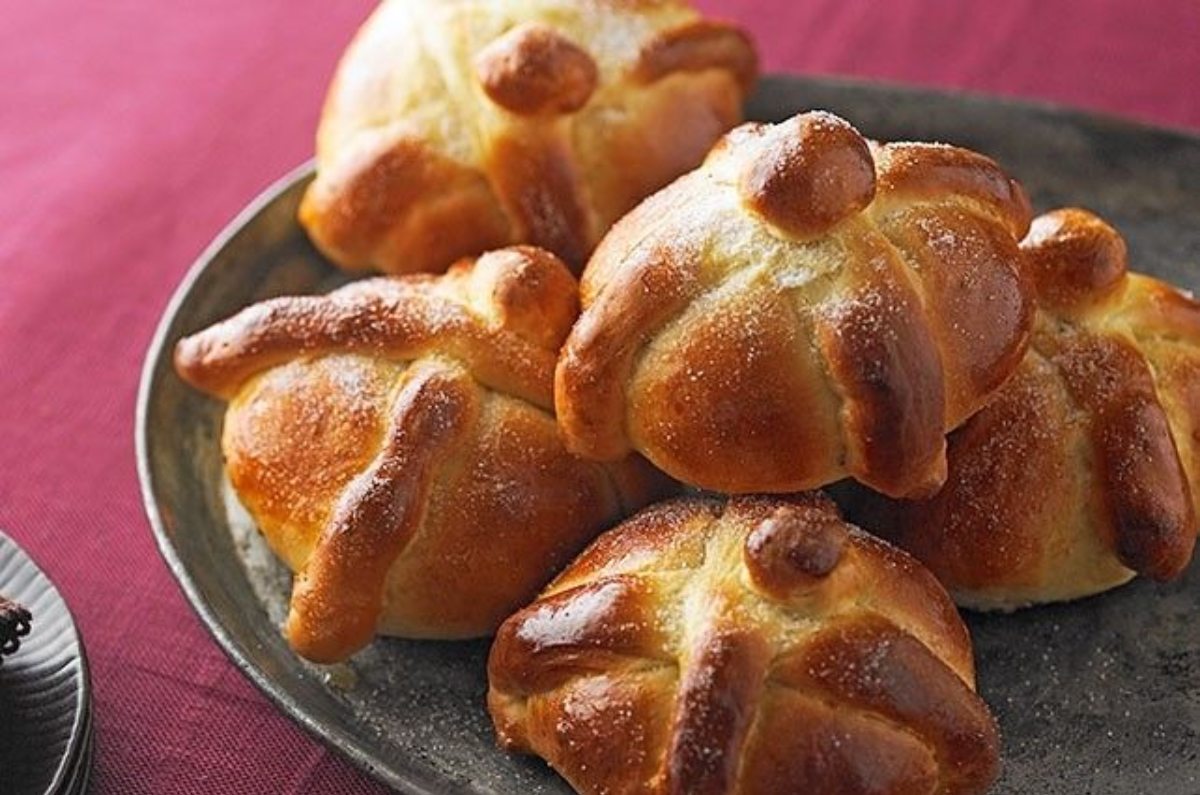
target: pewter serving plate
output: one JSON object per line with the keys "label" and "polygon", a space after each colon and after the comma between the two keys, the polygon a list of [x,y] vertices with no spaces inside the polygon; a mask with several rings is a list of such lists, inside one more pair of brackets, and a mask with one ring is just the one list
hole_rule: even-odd
{"label": "pewter serving plate", "polygon": [[[496,748],[484,705],[486,642],[448,643],[381,640],[344,666],[327,670],[301,662],[290,652],[277,630],[285,610],[290,578],[265,549],[223,478],[218,442],[224,406],[186,387],[172,372],[171,353],[176,340],[267,296],[327,290],[342,278],[315,252],[293,218],[310,170],[307,166],[282,180],[236,219],[192,269],[170,304],[148,354],[138,405],[137,450],[146,508],[163,555],[198,613],[236,664],[295,720],[383,781],[399,790],[417,793],[569,793],[569,788],[538,760],[507,755]],[[1200,563],[1180,581],[1163,587],[1143,580],[1080,603],[1035,609],[1008,616],[968,616],[977,652],[980,689],[999,717],[1004,739],[1004,771],[994,793],[1197,795],[1200,791]],[[832,80],[778,77],[765,80],[747,111],[750,119],[779,120],[804,109],[827,108],[853,121],[865,134],[883,139],[938,140],[974,148],[993,156],[1024,183],[1039,211],[1072,203],[1108,217],[1128,238],[1133,266],[1189,288],[1200,288],[1200,137],[1043,106]]]}

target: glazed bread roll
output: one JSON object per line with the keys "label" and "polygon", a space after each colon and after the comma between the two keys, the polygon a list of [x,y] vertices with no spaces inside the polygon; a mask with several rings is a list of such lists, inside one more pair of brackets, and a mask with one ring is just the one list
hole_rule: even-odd
{"label": "glazed bread roll", "polygon": [[431,638],[462,638],[490,634],[505,616],[527,601],[597,533],[662,492],[665,480],[637,456],[603,466],[567,454],[557,434],[550,393],[555,355],[577,312],[577,282],[551,253],[515,247],[455,265],[446,275],[380,278],[353,283],[326,296],[279,298],[256,305],[177,344],[176,369],[190,384],[230,401],[221,440],[229,479],[275,552],[297,573],[285,633],[298,653],[317,662],[345,659],[378,634]]}
{"label": "glazed bread roll", "polygon": [[998,772],[998,734],[985,703],[975,694],[970,638],[946,593],[931,575],[907,555],[843,522],[831,502],[819,494],[788,497],[689,498],[654,506],[600,537],[533,603],[502,624],[490,653],[488,705],[503,747],[540,754],[582,794],[760,795],[764,793],[917,793],[936,795],[983,792]]}
{"label": "glazed bread roll", "polygon": [[1020,363],[1032,318],[1032,299],[1017,270],[1018,241],[1029,225],[1029,207],[1022,190],[989,159],[966,150],[933,144],[871,144],[840,117],[808,112],[777,125],[746,124],[723,138],[701,167],[652,197],[619,222],[595,253],[583,277],[583,314],[568,339],[556,372],[556,406],[569,448],[585,457],[615,461],[637,449],[674,478],[725,493],[787,492],[820,486],[850,476],[894,497],[931,493],[945,477],[944,434],[979,409]]}
{"label": "glazed bread roll", "polygon": [[1200,490],[1200,305],[1182,292],[1150,277],[1127,272],[1125,242],[1111,226],[1085,210],[1064,209],[1037,218],[1023,246],[1040,305],[1032,345],[1016,374],[994,401],[949,438],[949,476],[944,490],[927,502],[867,501],[860,518],[866,527],[877,529],[927,563],[961,604],[977,608],[1008,610],[1032,604],[1072,599],[1108,590],[1140,574],[1165,581],[1183,572],[1192,555]]}
{"label": "glazed bread roll", "polygon": [[327,97],[317,137],[317,177],[304,198],[299,217],[319,248],[340,266],[394,272],[441,271],[458,258],[515,242],[544,246],[578,269],[606,230],[641,199],[699,163],[719,136],[741,121],[742,104],[757,74],[756,55],[748,37],[736,28],[703,19],[682,0],[635,2],[556,0],[384,0],[363,27],[344,56]]}

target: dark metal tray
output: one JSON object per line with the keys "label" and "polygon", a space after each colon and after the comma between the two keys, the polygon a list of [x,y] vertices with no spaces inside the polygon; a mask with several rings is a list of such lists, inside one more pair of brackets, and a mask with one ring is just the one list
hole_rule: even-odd
{"label": "dark metal tray", "polygon": [[[380,641],[344,667],[331,671],[304,664],[288,650],[277,629],[286,608],[289,575],[272,559],[224,483],[218,443],[223,406],[188,388],[172,374],[171,350],[179,338],[266,296],[324,290],[341,279],[315,252],[293,218],[311,168],[303,167],[271,188],[232,223],[195,265],[172,300],[149,350],[138,403],[137,452],[147,511],[162,553],[196,610],[235,663],[294,719],[397,790],[421,793],[567,793],[571,790],[540,761],[506,755],[496,748],[484,704],[486,643]],[[1141,581],[1093,599],[1005,616],[969,616],[977,653],[981,691],[998,715],[1004,736],[1004,773],[994,792],[1197,795],[1200,786],[1200,564],[1181,581],[1165,587]],[[765,80],[748,108],[751,119],[777,120],[811,107],[829,109],[851,120],[866,134],[883,139],[939,140],[975,148],[996,158],[1024,183],[1039,210],[1069,204],[1087,207],[1109,218],[1128,237],[1133,267],[1190,288],[1200,288],[1200,137],[1047,106],[836,80],[777,77]]]}

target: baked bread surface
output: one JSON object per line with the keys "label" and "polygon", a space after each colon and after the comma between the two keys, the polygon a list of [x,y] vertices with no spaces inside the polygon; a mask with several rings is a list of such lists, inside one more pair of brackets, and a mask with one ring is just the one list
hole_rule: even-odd
{"label": "baked bread surface", "polygon": [[299,217],[317,245],[336,263],[351,269],[375,268],[388,272],[441,271],[458,258],[514,243],[532,243],[553,251],[578,270],[606,229],[641,199],[699,163],[719,136],[741,121],[742,104],[756,78],[757,60],[750,39],[739,29],[705,19],[681,0],[384,0],[362,28],[343,57],[327,97],[317,136],[317,176],[303,199]]}
{"label": "baked bread surface", "polygon": [[843,522],[829,499],[814,494],[785,497],[684,498],[653,506],[601,536],[533,603],[502,624],[490,653],[488,705],[503,747],[540,754],[581,793],[745,794],[805,792],[847,795],[983,792],[998,770],[998,739],[994,721],[976,694],[969,636],[943,588],[910,556]]}
{"label": "baked bread surface", "polygon": [[1018,242],[1028,228],[1030,209],[1021,188],[987,157],[949,146],[914,143],[871,144],[846,122],[827,113],[805,113],[776,125],[746,124],[724,137],[701,167],[647,200],[616,225],[590,260],[582,281],[583,313],[567,342],[556,373],[556,404],[569,447],[583,456],[612,461],[638,449],[671,476],[713,491],[783,493],[821,486],[849,476],[893,496],[934,492],[945,477],[944,434],[976,411],[1011,374],[1022,358],[1032,320],[1033,300],[1018,268]]}
{"label": "baked bread surface", "polygon": [[1140,574],[1159,580],[1172,580],[1188,566],[1195,542],[1200,481],[1200,305],[1183,292],[1152,278],[1127,271],[1126,245],[1119,233],[1099,217],[1081,209],[1062,209],[1037,217],[1023,245],[1026,269],[1037,290],[1039,306],[1032,344],[1017,373],[989,405],[949,438],[949,476],[945,488],[931,500],[911,502],[868,499],[861,520],[924,560],[962,604],[983,609],[1007,609],[1086,596],[1115,587]]}
{"label": "baked bread surface", "polygon": [[276,553],[297,573],[285,633],[299,654],[322,663],[344,659],[379,634],[457,639],[489,634],[511,612],[526,602],[597,533],[663,491],[666,480],[635,456],[611,466],[586,462],[567,453],[558,436],[550,395],[555,354],[577,312],[577,283],[557,257],[535,248],[513,248],[456,265],[444,276],[383,277],[356,282],[324,296],[268,299],[178,343],[176,369],[189,383],[230,401],[221,441],[230,482]]}

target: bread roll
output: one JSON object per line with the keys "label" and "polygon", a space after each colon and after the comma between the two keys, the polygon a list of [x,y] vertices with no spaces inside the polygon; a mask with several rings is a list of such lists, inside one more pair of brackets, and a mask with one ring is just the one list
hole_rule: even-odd
{"label": "bread roll", "polygon": [[585,457],[616,461],[636,449],[677,479],[717,492],[786,492],[816,487],[850,476],[895,497],[935,492],[945,476],[944,434],[979,409],[1016,368],[1027,344],[1034,303],[1018,271],[1018,241],[1028,227],[1030,210],[1021,188],[988,158],[959,148],[916,143],[871,144],[845,121],[826,113],[805,113],[777,125],[746,124],[725,137],[702,166],[643,203],[617,225],[601,244],[582,278],[584,312],[567,341],[556,374],[556,405],[569,448]]}
{"label": "bread roll", "polygon": [[1188,565],[1195,541],[1200,483],[1200,303],[1160,281],[1127,271],[1125,242],[1111,226],[1085,210],[1063,209],[1038,217],[1023,245],[1030,280],[1036,284],[1039,306],[1032,345],[1014,378],[989,405],[949,438],[949,477],[944,489],[931,500],[910,502],[870,499],[861,510],[862,524],[887,536],[925,562],[964,606],[1009,610],[1032,604],[1073,599],[1107,590],[1141,574],[1160,580],[1175,579]]}
{"label": "bread roll", "polygon": [[598,532],[662,492],[666,481],[636,456],[607,466],[586,462],[567,453],[559,438],[552,409],[551,382],[556,352],[577,312],[577,283],[558,259],[538,249],[517,247],[458,264],[445,275],[378,278],[354,283],[325,296],[267,300],[178,343],[176,369],[189,383],[230,401],[221,440],[230,481],[276,553],[297,573],[285,633],[298,653],[317,662],[340,661],[368,643],[377,633],[426,638],[463,638],[489,634],[509,613],[527,601]]}
{"label": "bread roll", "polygon": [[688,498],[653,506],[600,537],[533,603],[502,624],[490,653],[488,705],[503,747],[540,754],[582,794],[760,795],[764,793],[926,793],[942,795],[983,792],[998,772],[998,736],[987,707],[974,692],[974,672],[969,635],[945,592],[931,575],[907,555],[843,522],[831,502],[819,494],[787,497]]}
{"label": "bread roll", "polygon": [[385,0],[367,21],[342,59],[325,103],[317,139],[317,176],[304,198],[299,217],[319,248],[338,264],[351,269],[374,268],[388,272],[441,271],[458,258],[514,243],[532,243],[552,250],[578,270],[606,229],[641,199],[699,163],[717,138],[741,120],[742,104],[757,74],[756,57],[748,36],[736,28],[702,18],[685,1],[634,2],[555,0]]}

